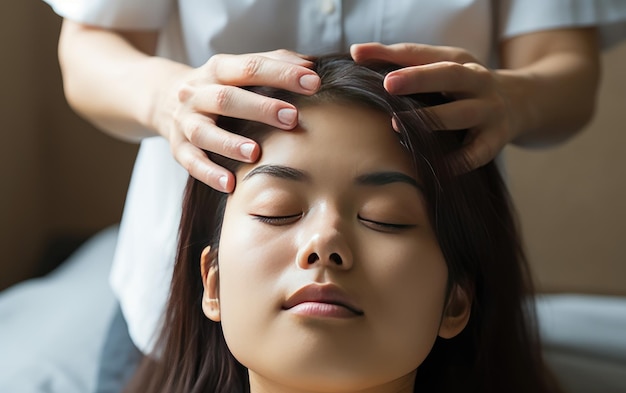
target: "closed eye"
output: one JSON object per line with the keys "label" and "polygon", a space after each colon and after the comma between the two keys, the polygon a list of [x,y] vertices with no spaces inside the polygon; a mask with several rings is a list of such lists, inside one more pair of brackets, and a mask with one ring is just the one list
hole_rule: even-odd
{"label": "closed eye", "polygon": [[286,225],[296,222],[302,216],[302,212],[297,214],[281,216],[267,216],[255,214],[251,214],[254,218],[260,222],[265,223],[271,225],[279,226]]}
{"label": "closed eye", "polygon": [[359,220],[366,226],[371,229],[383,232],[398,232],[412,228],[413,228],[417,225],[411,224],[400,224],[384,222],[368,219],[358,216]]}

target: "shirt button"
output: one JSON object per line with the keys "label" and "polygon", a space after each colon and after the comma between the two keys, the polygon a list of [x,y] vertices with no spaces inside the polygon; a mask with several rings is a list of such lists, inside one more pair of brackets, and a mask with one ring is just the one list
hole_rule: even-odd
{"label": "shirt button", "polygon": [[320,7],[322,12],[328,15],[332,14],[336,9],[335,1],[333,0],[321,0],[320,3]]}

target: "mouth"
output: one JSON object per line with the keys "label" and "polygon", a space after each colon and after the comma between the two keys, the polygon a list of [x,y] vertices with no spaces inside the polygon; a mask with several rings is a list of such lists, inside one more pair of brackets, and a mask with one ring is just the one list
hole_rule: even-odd
{"label": "mouth", "polygon": [[363,316],[364,314],[363,310],[353,302],[347,294],[334,284],[326,284],[322,285],[316,284],[312,284],[301,288],[291,295],[282,306],[283,310],[288,311],[301,316],[334,318],[351,318]]}

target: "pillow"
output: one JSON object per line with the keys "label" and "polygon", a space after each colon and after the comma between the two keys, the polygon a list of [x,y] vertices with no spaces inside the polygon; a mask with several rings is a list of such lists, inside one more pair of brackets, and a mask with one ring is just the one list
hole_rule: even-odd
{"label": "pillow", "polygon": [[0,292],[0,392],[33,393],[84,393],[94,390],[97,374],[99,357],[116,305],[114,296],[109,286],[108,277],[117,237],[117,226],[113,226],[99,232],[85,243],[60,266],[45,277],[28,280]]}
{"label": "pillow", "polygon": [[539,326],[546,359],[567,391],[571,393],[626,393],[626,297],[572,294],[540,295],[536,300]]}

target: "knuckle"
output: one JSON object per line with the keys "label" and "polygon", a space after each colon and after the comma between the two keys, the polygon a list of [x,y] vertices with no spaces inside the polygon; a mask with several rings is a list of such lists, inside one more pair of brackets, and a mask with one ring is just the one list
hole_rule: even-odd
{"label": "knuckle", "polygon": [[197,178],[199,173],[201,173],[201,164],[200,160],[196,157],[192,157],[187,160],[186,161],[184,166],[188,173]]}
{"label": "knuckle", "polygon": [[298,70],[294,67],[289,65],[285,65],[278,74],[278,80],[281,82],[287,83],[291,81],[295,81],[298,79],[299,75]]}
{"label": "knuckle", "polygon": [[215,54],[208,59],[204,66],[209,73],[211,74],[215,74],[219,67],[219,65],[222,61],[225,55],[221,54]]}
{"label": "knuckle", "polygon": [[470,61],[471,62],[467,62],[463,63],[464,66],[471,69],[479,72],[483,72],[487,70],[484,66],[476,62]]}
{"label": "knuckle", "polygon": [[188,173],[193,177],[201,181],[206,182],[210,181],[216,175],[210,165],[207,165],[207,156],[203,154],[194,154],[186,160],[183,166]]}
{"label": "knuckle", "polygon": [[482,84],[489,84],[492,80],[492,74],[490,70],[484,66],[478,63],[473,62],[463,63],[463,67],[470,70],[474,72],[474,77]]}
{"label": "knuckle", "polygon": [[424,45],[417,44],[405,42],[403,43],[398,44],[397,49],[397,50],[400,54],[404,52],[416,58],[420,58],[422,55],[427,49]]}
{"label": "knuckle", "polygon": [[244,59],[242,66],[242,73],[245,78],[253,78],[259,74],[262,64],[262,60],[260,56],[249,56]]}
{"label": "knuckle", "polygon": [[198,146],[202,138],[204,132],[204,128],[201,123],[197,122],[191,122],[187,127],[185,134],[186,134],[188,140],[194,145]]}
{"label": "knuckle", "polygon": [[474,61],[474,57],[467,51],[461,48],[455,47],[451,47],[450,50],[451,55],[450,56],[451,60],[455,62],[463,64],[464,63],[472,62]]}
{"label": "knuckle", "polygon": [[442,63],[448,68],[449,72],[449,78],[448,83],[454,86],[458,86],[464,79],[466,75],[466,70],[464,66],[458,63],[450,61]]}
{"label": "knuckle", "polygon": [[392,46],[399,51],[419,51],[421,48],[421,46],[406,42],[402,42]]}
{"label": "knuckle", "polygon": [[221,150],[223,154],[220,155],[225,155],[231,157],[235,153],[237,149],[237,145],[236,141],[232,138],[230,138],[226,137],[221,140]]}
{"label": "knuckle", "polygon": [[278,49],[272,52],[279,57],[285,57],[290,56],[294,53],[286,49]]}
{"label": "knuckle", "polygon": [[273,99],[262,97],[258,103],[257,108],[259,113],[263,116],[268,116],[266,117],[272,116],[279,111],[278,110],[276,103]]}
{"label": "knuckle", "polygon": [[264,52],[262,56],[265,60],[267,58],[275,60],[289,61],[293,62],[300,58],[295,52],[285,49],[277,49],[270,52]]}
{"label": "knuckle", "polygon": [[190,100],[194,93],[193,92],[193,87],[187,83],[183,83],[178,87],[177,92],[177,97],[179,102],[184,103],[188,102]]}
{"label": "knuckle", "polygon": [[215,109],[217,113],[222,114],[230,108],[232,104],[233,96],[233,90],[229,86],[221,85],[215,87],[214,96],[214,101]]}

